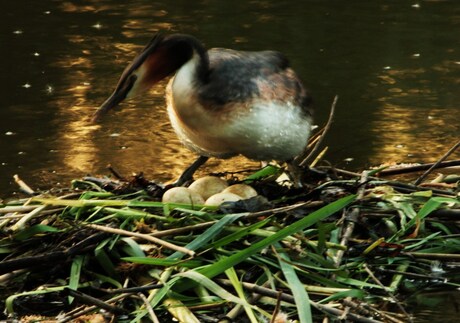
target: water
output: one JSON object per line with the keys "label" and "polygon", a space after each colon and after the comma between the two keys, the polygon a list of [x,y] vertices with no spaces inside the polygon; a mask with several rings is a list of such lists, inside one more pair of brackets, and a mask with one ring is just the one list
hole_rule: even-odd
{"label": "water", "polygon": [[[149,96],[123,104],[123,108],[105,118],[101,125],[89,124],[89,118],[111,92],[124,68],[156,31],[191,33],[210,47],[226,47],[244,50],[276,49],[285,53],[298,73],[312,91],[316,104],[315,120],[319,124],[325,123],[334,94],[340,96],[336,118],[326,143],[330,147],[325,159],[336,165],[351,168],[361,168],[386,162],[430,162],[436,160],[458,140],[460,123],[460,3],[456,1],[278,1],[169,1],[133,0],[123,4],[115,0],[60,1],[54,0],[22,0],[18,1],[2,1],[0,13],[0,91],[2,100],[0,107],[0,197],[7,197],[17,188],[11,183],[13,174],[18,174],[34,188],[46,188],[59,183],[67,187],[69,180],[88,174],[107,174],[106,165],[110,163],[121,173],[128,175],[132,172],[144,171],[148,178],[164,181],[176,178],[194,156],[181,146],[170,128],[164,107],[164,83],[154,88]],[[242,157],[223,162],[212,160],[207,170],[239,170],[253,164]],[[458,151],[452,158],[460,158]]]}
{"label": "water", "polygon": [[[13,191],[12,175],[17,173],[34,187],[42,188],[90,173],[105,174],[108,162],[124,174],[143,170],[148,177],[163,181],[175,178],[194,157],[180,145],[169,125],[164,107],[164,83],[154,88],[148,97],[123,104],[123,109],[108,116],[100,126],[89,123],[88,118],[110,93],[123,69],[156,31],[192,33],[210,47],[227,47],[245,50],[276,49],[284,52],[313,93],[316,104],[315,120],[323,125],[335,93],[340,96],[336,118],[326,143],[330,147],[326,159],[339,166],[361,168],[386,162],[430,162],[439,157],[458,139],[460,120],[460,39],[458,35],[460,20],[460,4],[454,1],[357,1],[353,4],[340,1],[260,1],[229,3],[225,1],[130,1],[128,5],[113,1],[41,1],[3,1],[1,15],[1,29],[0,90],[3,98],[0,111],[0,197]],[[220,164],[217,160],[210,164],[210,169],[231,170],[247,167],[248,161],[240,158]],[[343,160],[353,158],[350,166]]]}

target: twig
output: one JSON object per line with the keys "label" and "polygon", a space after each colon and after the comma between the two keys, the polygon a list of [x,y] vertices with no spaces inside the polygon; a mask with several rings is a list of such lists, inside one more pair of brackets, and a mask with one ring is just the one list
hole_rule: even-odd
{"label": "twig", "polygon": [[[403,174],[420,171],[427,170],[434,166],[436,164],[434,163],[425,163],[427,164],[413,165],[409,166],[401,167],[390,168],[384,169],[377,174],[380,176],[386,176]],[[460,160],[454,160],[450,161],[444,161],[438,164],[436,168],[444,168],[456,166],[460,166]]]}
{"label": "twig", "polygon": [[73,297],[81,302],[86,304],[93,305],[99,308],[104,309],[114,314],[125,314],[127,313],[125,309],[115,306],[109,304],[96,298],[84,293],[69,288],[65,288],[64,293]]}
{"label": "twig", "polygon": [[414,185],[419,185],[434,169],[438,167],[438,165],[442,162],[449,156],[459,147],[460,147],[460,139],[456,144],[451,147],[441,158],[414,182]]}
{"label": "twig", "polygon": [[153,309],[148,300],[145,296],[144,294],[140,293],[136,294],[141,298],[144,303],[145,307],[146,307],[150,317],[153,323],[160,323],[160,322],[154,312]]}
{"label": "twig", "polygon": [[150,236],[158,237],[162,237],[167,236],[176,235],[180,233],[193,231],[194,230],[201,229],[209,227],[213,225],[218,221],[216,220],[212,221],[211,221],[183,227],[164,230],[152,232],[153,233],[149,233]]}
{"label": "twig", "polygon": [[452,254],[432,253],[428,253],[408,252],[401,252],[401,255],[406,255],[411,257],[424,259],[443,260],[452,260],[456,261],[460,260],[460,254]]}
{"label": "twig", "polygon": [[16,173],[13,177],[15,181],[18,185],[20,189],[24,192],[29,195],[33,195],[37,193],[36,192],[22,180],[21,180],[17,174]]}
{"label": "twig", "polygon": [[[29,212],[41,206],[39,205],[24,205],[20,206],[6,206],[2,208],[0,208],[0,214],[10,213],[21,212]],[[2,219],[4,218],[3,216]]]}
{"label": "twig", "polygon": [[25,215],[12,226],[11,229],[13,232],[16,231],[23,229],[25,225],[28,221],[34,217],[39,215],[40,213],[41,212],[47,208],[47,205],[43,205],[36,208],[32,211],[29,213]]}
{"label": "twig", "polygon": [[358,303],[351,300],[348,297],[342,300],[342,301],[344,305],[355,310],[362,315],[369,317],[375,316],[376,314],[381,317],[384,318],[385,322],[392,321],[390,322],[397,323],[404,323],[404,321],[402,321],[387,314],[383,312],[378,310],[366,303]]}
{"label": "twig", "polygon": [[280,290],[278,293],[278,296],[276,300],[276,304],[272,314],[272,319],[271,317],[270,323],[275,323],[277,322],[277,318],[279,311],[280,313],[281,301],[281,297],[282,293]]}
{"label": "twig", "polygon": [[[355,227],[355,224],[359,215],[359,208],[353,208],[350,213],[346,220],[347,223],[340,242],[340,245],[347,246],[348,242],[352,235]],[[368,171],[364,171],[361,175],[360,182],[361,185],[358,190],[358,195],[357,199],[358,201],[363,199],[365,192],[365,184],[368,179]],[[338,267],[340,266],[345,250],[338,250],[335,261],[335,265]]]}
{"label": "twig", "polygon": [[[73,310],[67,313],[66,312],[66,317],[63,318],[58,320],[58,323],[64,323],[72,321],[81,316],[91,312],[97,309],[97,308],[98,307],[93,305],[82,309],[80,310]],[[121,295],[116,296],[106,301],[105,303],[112,303],[125,298],[130,295],[125,294],[121,294]]]}
{"label": "twig", "polygon": [[115,289],[97,289],[106,293],[111,294],[130,293],[138,293],[154,289],[158,289],[164,286],[163,284],[150,284],[148,285],[136,287],[123,288]]}
{"label": "twig", "polygon": [[139,238],[161,245],[165,247],[188,255],[193,257],[196,253],[192,250],[179,246],[173,244],[163,240],[150,235],[133,232],[121,229],[114,228],[93,224],[85,224],[86,227],[92,228],[101,231],[105,232],[124,236],[135,237]]}
{"label": "twig", "polygon": [[376,284],[383,288],[383,289],[390,297],[396,304],[401,311],[406,316],[410,323],[413,321],[411,317],[406,311],[399,301],[387,287],[382,284],[380,280],[376,277],[366,264],[363,264],[363,267]]}
{"label": "twig", "polygon": [[[252,283],[242,282],[243,287],[251,291],[251,292],[259,294],[275,299],[279,298],[283,301],[293,304],[295,304],[295,300],[293,296],[284,292],[280,296],[278,291],[263,287]],[[310,299],[310,304],[318,310],[331,314],[338,317],[342,315],[343,311],[338,309],[315,302]],[[349,313],[346,319],[351,320],[356,322],[369,323],[382,323],[382,321],[366,318],[356,314]],[[218,283],[219,282],[225,285],[233,286],[229,280],[225,279],[218,279]]]}
{"label": "twig", "polygon": [[[387,180],[383,180],[377,177],[369,176],[368,179],[378,181],[380,185],[385,184],[391,186],[397,190],[404,193],[409,193],[417,191],[430,191],[434,194],[438,196],[452,197],[457,195],[456,193],[450,192],[443,190],[432,188],[427,188],[410,184],[403,183],[398,181]],[[360,177],[362,174],[341,169],[337,168],[326,167],[322,167],[319,169],[331,169],[335,172],[352,178]],[[373,184],[373,182],[369,182],[369,184]]]}
{"label": "twig", "polygon": [[310,158],[317,152],[326,135],[330,128],[335,112],[335,108],[338,100],[338,96],[337,94],[334,98],[331,108],[328,120],[320,137],[316,143],[316,144],[309,154],[306,157],[300,156],[296,158],[296,162],[302,158],[301,162],[298,164],[301,166],[305,166]]}

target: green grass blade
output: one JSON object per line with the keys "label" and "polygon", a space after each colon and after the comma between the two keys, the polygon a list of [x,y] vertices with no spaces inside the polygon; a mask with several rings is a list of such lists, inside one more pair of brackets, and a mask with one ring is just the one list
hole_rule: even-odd
{"label": "green grass blade", "polygon": [[[239,214],[227,214],[221,219],[196,238],[191,242],[184,247],[188,249],[194,251],[201,247],[205,245],[225,228],[226,225],[230,224],[242,216],[246,215],[246,213]],[[167,258],[169,259],[180,259],[185,255],[180,252],[176,252]]]}
{"label": "green grass blade", "polygon": [[199,266],[203,265],[203,262],[199,260],[192,260],[194,259],[184,261],[172,259],[155,258],[145,257],[123,257],[122,260],[134,263],[149,265],[156,266],[166,266],[164,267],[176,266],[188,268],[195,268]]}
{"label": "green grass blade", "polygon": [[[247,304],[247,300],[242,286],[239,280],[236,272],[234,268],[232,267],[225,271],[225,273],[231,282],[240,299]],[[243,307],[251,323],[258,323],[258,321],[254,313],[253,309],[249,306],[244,306],[243,304]]]}
{"label": "green grass blade", "polygon": [[[84,262],[84,258],[86,258],[82,255],[77,255],[73,260],[72,262],[70,275],[69,280],[68,288],[72,289],[73,290],[77,290],[77,289],[79,285],[81,270]],[[68,296],[69,305],[73,302],[74,297],[72,296]]]}
{"label": "green grass blade", "polygon": [[120,241],[125,243],[126,245],[122,247],[123,251],[127,253],[129,255],[133,257],[145,257],[145,254],[141,248],[138,243],[131,238],[125,237],[126,238],[121,238]]}
{"label": "green grass blade", "polygon": [[35,225],[25,229],[21,230],[21,231],[14,235],[14,239],[20,241],[28,239],[33,236],[39,234],[53,232],[59,232],[60,230],[51,226],[43,225],[38,224],[40,225]]}
{"label": "green grass blade", "polygon": [[247,301],[237,297],[223,288],[213,281],[207,277],[195,271],[188,271],[186,272],[177,274],[176,277],[184,277],[189,279],[203,286],[216,295],[223,299],[243,306],[247,306],[252,308],[256,307],[246,302]]}
{"label": "green grass blade", "polygon": [[[305,229],[324,219],[347,206],[354,201],[356,195],[350,195],[325,206],[318,210],[313,212],[299,221],[295,222],[290,225],[283,228],[274,234],[254,244],[247,248],[228,257],[222,259],[211,265],[197,269],[198,272],[209,278],[211,278],[223,272],[227,269],[243,261],[268,246],[279,241],[288,236]],[[179,282],[176,287],[179,290],[184,290],[190,288],[189,283],[181,283]]]}
{"label": "green grass blade", "polygon": [[232,233],[226,236],[221,239],[214,242],[209,245],[214,248],[219,248],[224,246],[232,242],[240,239],[251,233],[253,231],[264,226],[269,222],[272,220],[269,218],[267,218],[263,220],[246,227],[238,228],[238,231]]}
{"label": "green grass blade", "polygon": [[319,303],[326,303],[340,299],[343,299],[349,297],[355,298],[362,299],[366,296],[363,290],[352,289],[346,291],[338,292],[332,295],[321,300]]}
{"label": "green grass blade", "polygon": [[246,183],[250,183],[254,181],[258,180],[271,176],[277,175],[281,173],[282,169],[273,165],[267,165],[258,171],[246,177],[247,178],[243,181]]}
{"label": "green grass blade", "polygon": [[[308,323],[313,322],[310,303],[308,294],[305,288],[297,275],[294,267],[290,263],[291,260],[287,254],[283,252],[278,254],[280,267],[285,277],[289,287],[291,290],[294,297],[298,315],[300,323]],[[281,245],[277,243],[276,245],[275,245],[277,249],[281,250]]]}

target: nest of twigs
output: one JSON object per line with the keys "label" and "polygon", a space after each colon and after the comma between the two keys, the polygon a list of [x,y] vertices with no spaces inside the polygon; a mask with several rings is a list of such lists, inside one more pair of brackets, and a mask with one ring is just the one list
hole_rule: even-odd
{"label": "nest of twigs", "polygon": [[[75,181],[67,192],[43,193],[0,204],[0,225],[2,229],[0,240],[0,295],[3,317],[25,321],[52,319],[60,322],[79,321],[226,322],[261,322],[316,321],[325,316],[359,322],[407,322],[411,317],[410,308],[405,307],[405,299],[413,292],[431,286],[458,286],[458,282],[447,279],[448,265],[455,266],[460,258],[458,176],[440,176],[434,182],[415,185],[392,180],[394,174],[413,170],[412,166],[397,170],[383,169],[353,173],[329,167],[322,167],[306,188],[294,189],[276,180],[277,168],[250,176],[225,176],[228,181],[247,183],[254,187],[260,195],[248,200],[226,203],[218,207],[160,202],[163,188],[138,176],[128,181],[94,178]],[[447,162],[437,167],[452,165]]]}

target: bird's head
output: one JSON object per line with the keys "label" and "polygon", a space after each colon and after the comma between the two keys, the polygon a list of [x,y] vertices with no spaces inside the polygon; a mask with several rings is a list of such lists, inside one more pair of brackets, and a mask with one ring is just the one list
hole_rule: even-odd
{"label": "bird's head", "polygon": [[192,36],[177,34],[165,36],[157,34],[145,47],[142,51],[124,70],[114,91],[110,96],[97,110],[93,118],[94,121],[99,120],[106,112],[115,107],[121,102],[127,98],[131,98],[139,95],[146,91],[161,80],[177,71],[182,65],[192,58],[194,51],[204,55],[204,50],[201,44]]}

